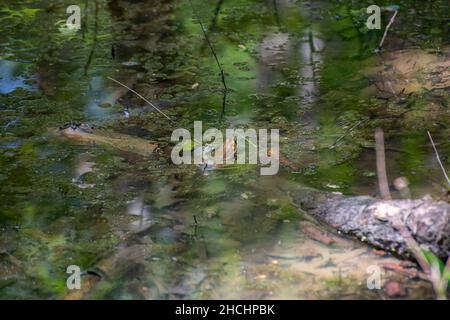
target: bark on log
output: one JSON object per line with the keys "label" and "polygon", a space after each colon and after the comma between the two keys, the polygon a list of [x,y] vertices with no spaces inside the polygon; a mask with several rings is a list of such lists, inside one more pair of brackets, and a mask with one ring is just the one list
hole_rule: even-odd
{"label": "bark on log", "polygon": [[401,232],[395,224],[395,221],[399,221],[422,248],[432,252],[441,258],[446,259],[450,254],[450,204],[440,201],[434,201],[430,199],[406,200],[381,200],[366,196],[347,197],[318,191],[311,189],[303,189],[293,196],[296,203],[309,213],[340,231],[346,234],[351,235],[374,246],[403,256],[410,257],[410,251]]}

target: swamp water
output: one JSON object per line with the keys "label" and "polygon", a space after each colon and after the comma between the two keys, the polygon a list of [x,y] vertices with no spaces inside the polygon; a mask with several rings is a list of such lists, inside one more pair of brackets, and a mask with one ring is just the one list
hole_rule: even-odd
{"label": "swamp water", "polygon": [[[256,0],[192,1],[222,65],[228,89],[225,96],[219,70],[189,1],[27,1],[5,0],[0,9],[0,97],[0,298],[175,299],[219,298],[248,299],[311,299],[386,298],[385,291],[367,289],[368,266],[399,262],[395,257],[378,255],[364,244],[339,236],[295,207],[290,196],[300,184],[335,193],[377,195],[373,133],[377,125],[385,129],[388,176],[392,179],[407,176],[413,197],[444,195],[442,176],[425,132],[430,130],[448,169],[449,143],[449,90],[441,88],[408,95],[398,95],[387,92],[371,92],[368,71],[376,62],[374,51],[383,32],[365,30],[367,1],[340,1],[338,5],[323,1]],[[261,177],[257,165],[228,166],[205,174],[195,166],[175,166],[170,162],[171,132],[177,128],[191,128],[194,121],[203,121],[204,127],[227,128],[241,127],[280,129],[281,169],[277,176]],[[449,43],[447,1],[428,2],[398,1],[400,12],[383,49],[392,50],[414,47],[437,52]],[[99,145],[78,143],[50,135],[49,131],[71,121],[87,123],[101,129],[158,142],[160,150],[148,157]],[[395,279],[405,284],[409,298],[432,298],[432,291],[428,283],[383,270],[381,280]],[[88,274],[82,277],[82,291],[75,293],[66,288],[66,267],[76,264]],[[82,9],[82,30],[77,32],[66,28],[66,8],[76,2]],[[107,78],[120,80],[156,104],[173,123],[131,93]],[[328,245],[313,239],[318,229],[328,233]]]}

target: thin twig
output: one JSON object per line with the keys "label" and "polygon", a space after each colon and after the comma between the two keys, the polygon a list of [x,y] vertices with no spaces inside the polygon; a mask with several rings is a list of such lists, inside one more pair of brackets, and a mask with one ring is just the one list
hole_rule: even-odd
{"label": "thin twig", "polygon": [[368,120],[360,120],[350,128],[334,142],[329,148],[329,149],[333,149],[339,142],[349,134],[356,128],[362,124],[364,122]]}
{"label": "thin twig", "polygon": [[406,224],[401,221],[399,217],[394,216],[391,219],[392,226],[398,230],[399,230],[409,250],[417,261],[419,265],[426,275],[428,280],[432,285],[437,299],[442,300],[446,300],[446,294],[448,282],[448,273],[447,273],[450,269],[450,257],[447,261],[447,264],[442,272],[439,265],[434,262],[429,262],[423,251],[420,246],[411,234],[406,225]]}
{"label": "thin twig", "polygon": [[145,101],[147,103],[155,109],[170,121],[173,122],[173,120],[171,119],[157,107],[152,103],[144,97],[134,90],[122,83],[117,80],[110,77],[106,77],[109,79],[115,82],[129,90]]}
{"label": "thin twig", "polygon": [[[88,75],[88,71],[91,65],[94,53],[96,49],[97,45],[98,35],[99,23],[98,19],[99,7],[97,0],[94,1],[95,5],[94,17],[95,17],[94,25],[93,42],[92,47],[89,54],[88,59],[84,67],[84,75],[86,76]],[[88,28],[87,24],[86,26],[86,30]]]}
{"label": "thin twig", "polygon": [[198,21],[205,39],[213,55],[217,65],[220,71],[222,83],[226,93],[228,90],[228,88],[226,84],[225,77],[225,73],[222,67],[214,48],[208,37],[207,33],[201,20],[191,0],[189,1],[195,16]]}
{"label": "thin twig", "polygon": [[227,95],[227,91],[225,89],[223,92],[222,101],[222,105],[221,118],[222,120],[222,118],[225,114],[226,102]]}
{"label": "thin twig", "polygon": [[432,145],[438,162],[445,178],[446,178],[448,184],[450,187],[450,180],[443,165],[439,156],[438,152],[431,135],[429,131],[427,131],[428,135],[429,138]]}
{"label": "thin twig", "polygon": [[[428,279],[431,283],[437,299],[442,300],[446,300],[446,292],[448,281],[448,275],[446,271],[447,265],[441,273],[440,266],[428,261],[423,251],[420,246],[410,233],[405,224],[397,219],[394,226],[400,231],[403,237],[408,248],[415,258],[419,265],[426,275]],[[450,258],[449,258],[447,262],[450,261]]]}
{"label": "thin twig", "polygon": [[431,271],[430,269],[430,265],[427,260],[423,252],[420,247],[420,246],[411,234],[404,223],[400,219],[399,217],[392,217],[391,220],[392,223],[395,228],[400,231],[401,234],[405,241],[406,245],[424,272],[429,276]]}
{"label": "thin twig", "polygon": [[375,138],[376,144],[375,142],[376,154],[376,163],[378,180],[379,184],[380,194],[383,200],[390,200],[392,199],[390,194],[388,181],[386,169],[385,157],[384,136],[383,130],[381,128],[377,128],[375,132]]}
{"label": "thin twig", "polygon": [[278,27],[280,27],[281,26],[279,12],[277,2],[277,0],[273,0],[273,4],[275,16],[276,22]]}
{"label": "thin twig", "polygon": [[216,29],[217,25],[218,16],[221,10],[221,8],[223,4],[224,0],[219,0],[214,11],[214,16],[211,23],[210,30],[214,31]]}
{"label": "thin twig", "polygon": [[379,44],[378,49],[382,49],[381,48],[384,42],[390,27],[394,23],[396,16],[398,12],[398,10],[395,10],[395,11],[388,24],[386,27],[385,31],[381,40]]}

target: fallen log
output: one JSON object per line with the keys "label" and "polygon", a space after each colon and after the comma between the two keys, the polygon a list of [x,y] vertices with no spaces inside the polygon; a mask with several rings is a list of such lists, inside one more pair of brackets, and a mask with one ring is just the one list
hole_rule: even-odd
{"label": "fallen log", "polygon": [[[342,195],[332,194],[308,188],[302,188],[292,196],[294,201],[303,209],[318,219],[330,225],[345,234],[357,237],[358,239],[378,248],[395,253],[402,256],[410,257],[410,249],[405,240],[405,231],[413,237],[422,249],[430,251],[441,258],[446,259],[450,254],[450,204],[442,201],[436,201],[426,198],[415,200],[381,200],[366,196],[346,197]],[[398,222],[400,222],[404,230],[399,230]]]}

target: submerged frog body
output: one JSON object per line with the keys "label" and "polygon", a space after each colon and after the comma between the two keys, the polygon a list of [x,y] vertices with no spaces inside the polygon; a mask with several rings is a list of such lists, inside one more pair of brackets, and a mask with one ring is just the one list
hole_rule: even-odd
{"label": "submerged frog body", "polygon": [[[227,165],[226,164],[234,161],[236,156],[236,141],[233,139],[226,139],[225,143],[217,145],[213,144],[208,144],[195,148],[193,152],[194,157],[199,156],[203,157],[203,163],[198,165],[204,174],[208,174],[208,172],[214,170],[222,168]],[[216,158],[213,154],[217,149],[220,155],[221,163],[217,162]]]}
{"label": "submerged frog body", "polygon": [[83,142],[89,142],[112,147],[122,151],[131,152],[144,156],[148,156],[156,150],[158,146],[156,143],[143,139],[124,134],[115,133],[103,130],[97,130],[90,126],[85,124],[75,123],[69,123],[59,129],[60,134],[70,139]]}
{"label": "submerged frog body", "polygon": [[[59,134],[65,137],[75,141],[95,143],[97,144],[109,146],[123,151],[130,152],[144,156],[148,156],[158,148],[157,144],[141,138],[134,137],[129,135],[116,133],[109,131],[94,129],[94,127],[86,124],[70,122],[59,128]],[[216,159],[212,155],[212,151],[216,148],[211,143],[194,149],[193,154],[202,154],[204,161],[205,162],[197,166],[205,173],[225,166],[225,162],[229,160],[228,158],[234,158],[235,154],[235,140],[227,140],[223,146],[223,153],[229,157],[224,159],[224,163],[220,164],[216,163]]]}

